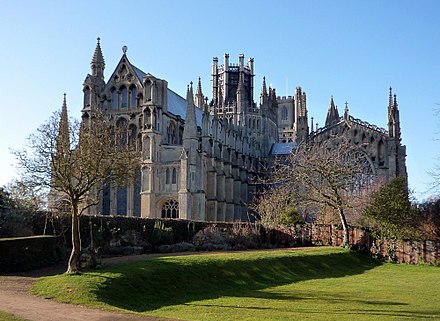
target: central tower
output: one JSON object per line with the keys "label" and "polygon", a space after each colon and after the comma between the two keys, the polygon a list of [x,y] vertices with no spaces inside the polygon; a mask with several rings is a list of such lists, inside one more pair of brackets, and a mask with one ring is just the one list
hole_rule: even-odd
{"label": "central tower", "polygon": [[224,64],[219,66],[217,57],[213,57],[212,74],[212,85],[213,83],[212,94],[213,100],[212,105],[217,106],[217,111],[219,118],[223,118],[230,124],[237,125],[245,119],[245,115],[253,111],[256,107],[253,97],[254,85],[254,59],[250,57],[246,65],[244,62],[244,54],[239,54],[239,64],[229,64],[229,54],[224,53]]}

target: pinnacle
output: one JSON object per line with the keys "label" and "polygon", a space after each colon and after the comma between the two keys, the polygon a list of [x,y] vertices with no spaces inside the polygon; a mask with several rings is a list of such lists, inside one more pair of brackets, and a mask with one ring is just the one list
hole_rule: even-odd
{"label": "pinnacle", "polygon": [[103,56],[100,44],[100,39],[98,36],[97,41],[97,43],[94,54],[92,60],[91,64],[102,64],[103,68],[105,66],[105,62]]}

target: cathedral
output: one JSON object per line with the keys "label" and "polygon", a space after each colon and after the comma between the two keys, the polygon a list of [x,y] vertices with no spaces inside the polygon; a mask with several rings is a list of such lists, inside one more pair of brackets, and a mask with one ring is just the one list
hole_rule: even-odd
{"label": "cathedral", "polygon": [[231,63],[229,55],[224,53],[222,65],[215,56],[212,63],[212,96],[210,100],[203,92],[200,77],[197,84],[189,83],[185,99],[168,87],[168,82],[143,71],[131,63],[127,55],[127,46],[122,48],[122,56],[107,82],[104,77],[105,64],[99,37],[91,63],[91,73],[87,75],[83,85],[84,103],[82,114],[84,119],[88,119],[93,110],[101,110],[117,126],[125,131],[127,142],[138,149],[141,159],[141,168],[131,183],[126,186],[105,185],[99,195],[100,203],[88,209],[89,214],[110,214],[157,218],[170,218],[217,222],[248,221],[247,205],[251,202],[256,190],[252,177],[261,172],[266,164],[274,157],[291,153],[300,142],[311,138],[319,140],[328,138],[332,133],[343,133],[355,144],[362,144],[370,159],[373,173],[387,179],[400,175],[406,176],[405,147],[401,143],[399,112],[396,96],[390,91],[388,106],[388,131],[351,116],[347,104],[341,117],[332,97],[328,110],[325,127],[314,127],[313,120],[309,123],[306,94],[301,87],[296,87],[294,96],[277,97],[275,89],[267,86],[263,77],[260,96],[254,99],[254,58],[245,61],[244,55],[239,55],[237,63]]}

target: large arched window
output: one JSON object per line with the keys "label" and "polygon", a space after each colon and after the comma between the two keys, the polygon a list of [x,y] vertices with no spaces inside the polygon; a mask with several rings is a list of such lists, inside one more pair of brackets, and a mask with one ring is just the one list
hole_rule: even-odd
{"label": "large arched window", "polygon": [[118,109],[118,93],[116,89],[114,88],[112,88],[111,93],[111,101],[112,99],[111,103],[112,109]]}
{"label": "large arched window", "polygon": [[179,218],[179,205],[177,201],[173,200],[168,200],[163,204],[161,212],[161,217],[164,218]]}
{"label": "large arched window", "polygon": [[123,85],[120,89],[121,95],[121,109],[124,109],[128,107],[128,95],[127,88],[124,86]]}
{"label": "large arched window", "polygon": [[133,109],[137,108],[137,90],[135,86],[131,86],[133,87],[130,87],[130,108]]}

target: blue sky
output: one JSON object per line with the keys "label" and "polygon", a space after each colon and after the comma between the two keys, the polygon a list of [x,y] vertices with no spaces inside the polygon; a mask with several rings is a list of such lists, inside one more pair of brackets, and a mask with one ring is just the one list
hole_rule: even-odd
{"label": "blue sky", "polygon": [[307,94],[309,114],[320,124],[324,124],[331,94],[342,111],[347,100],[352,115],[382,127],[387,127],[388,88],[392,86],[397,96],[400,108],[403,143],[407,146],[407,162],[410,186],[420,200],[431,194],[426,191],[431,179],[426,172],[434,167],[434,159],[440,155],[439,129],[440,117],[434,114],[440,103],[440,1],[258,1],[154,1],[3,1],[0,6],[0,44],[1,88],[2,98],[0,124],[0,185],[4,185],[15,176],[14,158],[8,149],[24,147],[27,137],[56,110],[62,106],[63,93],[67,93],[68,108],[71,116],[79,117],[82,104],[82,84],[90,68],[90,61],[99,35],[106,64],[105,76],[109,77],[122,54],[121,47],[127,44],[129,61],[144,71],[167,80],[170,88],[184,96],[187,84],[201,77],[205,95],[211,96],[210,71],[213,57],[218,56],[221,63],[225,52],[230,54],[232,62],[238,62],[239,53],[255,58],[255,95],[259,94],[263,75],[280,95],[293,94],[295,86],[301,86]]}

